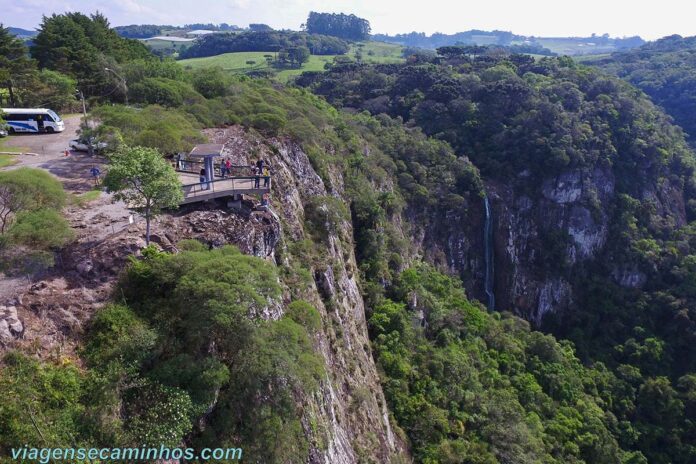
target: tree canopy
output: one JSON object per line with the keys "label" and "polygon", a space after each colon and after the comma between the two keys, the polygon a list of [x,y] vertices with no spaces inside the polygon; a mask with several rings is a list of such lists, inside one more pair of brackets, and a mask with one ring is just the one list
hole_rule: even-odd
{"label": "tree canopy", "polygon": [[103,97],[119,90],[120,83],[114,81],[114,76],[106,71],[105,68],[119,68],[117,64],[136,59],[147,59],[153,57],[144,45],[136,40],[122,38],[111,28],[107,19],[99,13],[89,16],[79,13],[65,13],[44,18],[31,47],[31,56],[38,61],[39,68],[46,68],[66,74],[76,79],[81,90],[88,96]]}
{"label": "tree canopy", "polygon": [[371,30],[369,21],[358,17],[352,14],[348,15],[341,13],[320,13],[312,11],[310,12],[304,27],[307,32],[314,34],[320,34],[333,36],[348,40],[364,40],[368,39]]}
{"label": "tree canopy", "polygon": [[306,47],[315,55],[339,55],[347,53],[349,49],[348,44],[342,39],[326,35],[310,34],[302,32],[295,32],[263,30],[249,32],[209,34],[199,39],[193,45],[182,52],[180,58],[191,58],[218,55],[224,53],[252,51],[274,52],[293,47]]}
{"label": "tree canopy", "polygon": [[115,193],[115,198],[126,202],[130,208],[134,208],[142,212],[146,220],[146,243],[149,245],[151,217],[164,208],[177,208],[183,199],[181,183],[175,170],[162,156],[156,149],[141,147],[129,147],[125,146],[112,154],[104,183],[107,188]]}

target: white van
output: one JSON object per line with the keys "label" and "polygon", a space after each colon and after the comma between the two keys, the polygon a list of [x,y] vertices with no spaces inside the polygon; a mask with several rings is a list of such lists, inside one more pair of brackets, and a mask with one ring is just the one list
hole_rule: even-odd
{"label": "white van", "polygon": [[61,132],[65,130],[65,126],[63,121],[57,113],[50,109],[14,108],[2,108],[2,117],[5,121],[8,127],[9,133],[50,133]]}

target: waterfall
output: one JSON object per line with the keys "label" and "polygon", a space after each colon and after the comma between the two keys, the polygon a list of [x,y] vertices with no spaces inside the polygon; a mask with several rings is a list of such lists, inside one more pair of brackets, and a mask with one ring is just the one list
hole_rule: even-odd
{"label": "waterfall", "polygon": [[487,194],[484,198],[485,214],[484,237],[485,269],[484,287],[487,298],[487,306],[490,311],[495,310],[494,278],[494,251],[492,242],[493,238],[492,214],[489,200]]}

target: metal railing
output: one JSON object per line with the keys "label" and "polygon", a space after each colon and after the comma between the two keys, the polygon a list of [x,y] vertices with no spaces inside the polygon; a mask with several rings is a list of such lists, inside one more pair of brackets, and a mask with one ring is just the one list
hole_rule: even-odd
{"label": "metal railing", "polygon": [[[201,161],[187,160],[173,160],[173,165],[176,171],[190,173],[199,174],[201,170],[205,168],[205,163]],[[232,170],[233,174],[243,174],[249,176],[255,175],[253,171],[254,167],[247,165],[231,165],[230,169]],[[219,163],[215,163],[213,168],[214,170],[213,175],[216,177],[222,177]]]}
{"label": "metal railing", "polygon": [[185,200],[201,197],[214,197],[246,192],[253,191],[261,191],[258,193],[264,193],[271,190],[271,176],[234,176],[210,181],[206,181],[183,185],[182,188]]}

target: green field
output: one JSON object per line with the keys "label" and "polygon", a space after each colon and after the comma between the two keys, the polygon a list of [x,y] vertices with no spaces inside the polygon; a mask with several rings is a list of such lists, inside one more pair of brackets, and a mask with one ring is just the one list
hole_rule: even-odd
{"label": "green field", "polygon": [[604,58],[610,57],[612,55],[609,53],[605,53],[601,54],[587,55],[574,56],[573,59],[578,62],[582,63],[590,61],[598,60]]}
{"label": "green field", "polygon": [[599,45],[589,41],[582,41],[578,39],[570,38],[537,38],[536,42],[542,46],[560,55],[594,55],[608,53],[615,51],[616,47],[610,44],[604,45]]}
{"label": "green field", "polygon": [[173,50],[175,54],[172,56],[176,57],[178,53],[184,50],[192,45],[194,41],[186,42],[172,40],[156,39],[143,39],[142,42],[152,51],[161,51],[165,50],[169,51]]}
{"label": "green field", "polygon": [[[196,69],[211,67],[219,67],[234,73],[243,73],[275,68],[269,68],[264,55],[274,55],[274,52],[238,52],[224,54],[208,57],[187,59],[178,61],[184,66]],[[379,42],[366,42],[352,45],[348,54],[344,55],[355,59],[356,51],[361,50],[363,61],[371,63],[398,63],[404,61],[401,55],[402,47],[398,45]],[[303,64],[301,68],[289,69],[284,69],[277,72],[276,78],[283,82],[306,71],[323,71],[327,63],[332,63],[336,55],[312,55],[307,63]],[[254,65],[249,65],[246,61],[254,61]]]}

